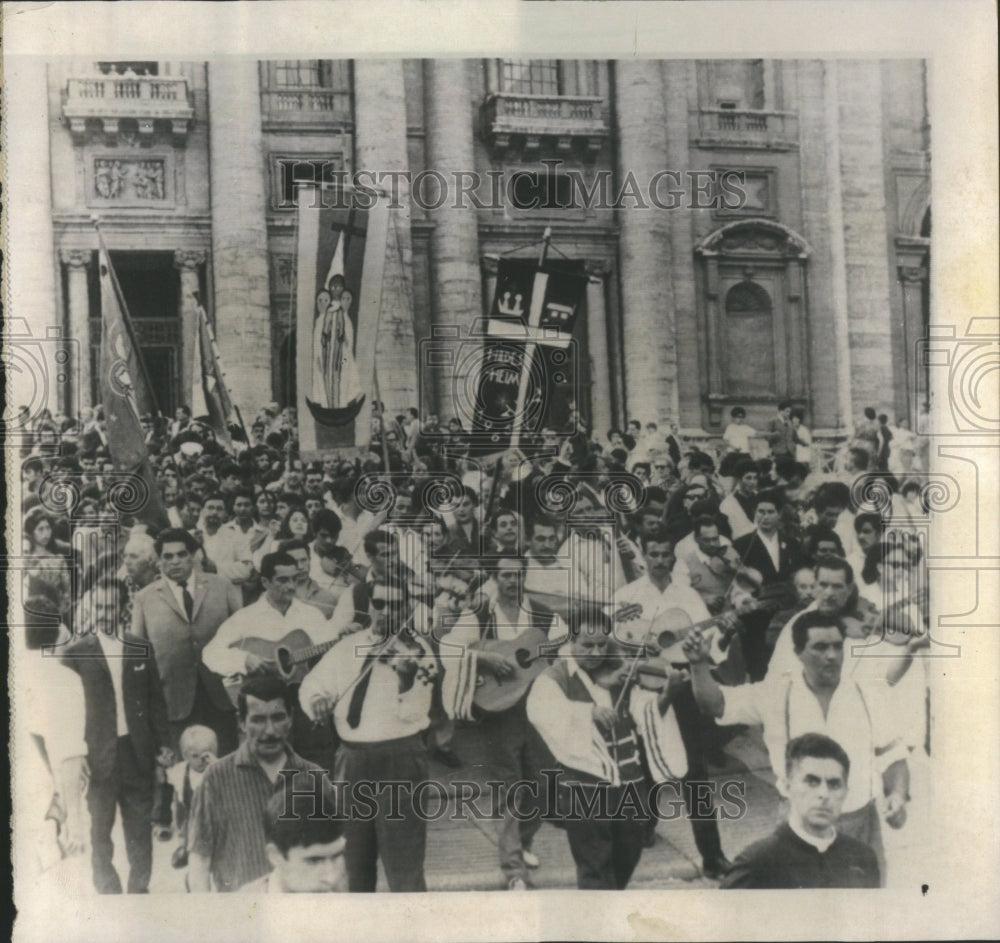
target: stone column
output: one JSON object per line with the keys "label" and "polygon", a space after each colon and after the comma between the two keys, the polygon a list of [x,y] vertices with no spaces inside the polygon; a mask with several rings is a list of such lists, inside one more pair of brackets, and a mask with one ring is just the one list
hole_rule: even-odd
{"label": "stone column", "polygon": [[270,299],[266,215],[267,198],[261,120],[258,64],[255,60],[221,59],[208,64],[210,107],[210,158],[215,325],[220,351],[226,365],[233,398],[248,420],[272,398]]}
{"label": "stone column", "polygon": [[[646,422],[678,417],[677,354],[668,211],[647,207],[634,208],[636,202],[626,196],[618,216],[620,227],[621,282],[627,417]],[[615,115],[618,144],[618,189],[634,187],[635,193],[648,194],[649,181],[662,167],[667,152],[665,103],[667,95],[659,61],[616,61],[616,90]]]}
{"label": "stone column", "polygon": [[190,406],[192,402],[195,340],[199,319],[196,302],[193,295],[200,290],[199,269],[205,263],[207,255],[204,250],[187,250],[181,249],[174,252],[174,265],[179,271],[181,301],[180,305],[182,322],[181,377],[181,390],[180,401]]}
{"label": "stone column", "polygon": [[[394,415],[417,403],[418,398],[412,270],[412,243],[410,229],[410,202],[408,185],[404,179],[384,177],[381,185],[395,198],[390,209],[379,330],[376,340],[376,356],[381,397],[386,404],[387,414]],[[377,175],[406,171],[408,167],[406,119],[402,60],[362,60],[355,60],[355,172],[367,171]],[[362,388],[369,389],[370,378],[361,377]]]}
{"label": "stone column", "polygon": [[[35,384],[35,378],[19,377],[18,365],[25,366],[31,362],[18,356],[16,344],[22,339],[50,337],[56,330],[66,334],[57,305],[56,265],[52,219],[52,198],[48,77],[46,62],[39,57],[26,56],[8,58],[4,64],[5,98],[8,126],[17,128],[17,188],[8,188],[6,260],[9,293],[4,326],[10,346],[6,353],[11,385],[9,391],[12,418],[18,405],[28,405],[34,419],[44,407],[55,413],[67,404],[61,401],[67,394],[60,392],[73,385],[54,382]],[[13,160],[8,148],[8,163]]]}
{"label": "stone column", "polygon": [[591,381],[590,400],[593,429],[603,434],[612,426],[612,396],[605,291],[607,272],[605,265],[593,263],[587,266],[588,281],[587,292],[587,326]]}
{"label": "stone column", "polygon": [[839,147],[844,241],[851,393],[856,412],[868,405],[887,412],[895,409],[896,369],[894,358],[890,272],[886,257],[889,240],[885,176],[881,65],[877,60],[834,62],[839,113]]}
{"label": "stone column", "polygon": [[[483,316],[483,298],[478,246],[478,227],[476,209],[467,196],[463,198],[466,205],[459,205],[453,188],[443,206],[428,210],[435,225],[431,239],[431,276],[432,326],[445,328],[458,326],[461,337],[467,335],[475,319]],[[468,62],[460,59],[429,59],[424,61],[428,169],[440,173],[451,184],[457,172],[474,170],[472,101],[467,72]],[[455,380],[460,390],[470,362],[466,359],[434,370],[433,383],[436,411],[444,416],[455,416],[458,405],[451,402]],[[426,195],[436,201],[436,193],[429,191]],[[462,404],[467,412],[472,404]]]}
{"label": "stone column", "polygon": [[905,352],[902,365],[905,400],[905,411],[898,411],[909,418],[911,429],[915,429],[921,405],[927,397],[927,367],[917,359],[917,343],[924,335],[924,292],[929,275],[926,258],[907,258],[899,254],[904,263],[897,266],[897,276],[901,286],[903,307],[902,328],[902,342]]}
{"label": "stone column", "polygon": [[75,375],[74,394],[79,393],[79,402],[71,403],[70,408],[77,413],[85,406],[91,406],[91,369],[89,343],[90,339],[90,318],[88,284],[88,270],[91,260],[91,250],[61,250],[61,260],[68,270],[68,289],[67,294],[69,335],[76,342],[71,355],[74,359],[70,367]]}

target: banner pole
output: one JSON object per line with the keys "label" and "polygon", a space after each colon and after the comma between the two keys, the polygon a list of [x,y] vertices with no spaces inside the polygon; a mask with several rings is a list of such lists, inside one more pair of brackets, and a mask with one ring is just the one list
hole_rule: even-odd
{"label": "banner pole", "polygon": [[[531,367],[533,362],[537,346],[530,338],[526,338],[522,368],[515,410],[514,420],[510,443],[512,449],[519,449],[522,417],[525,408],[530,378]],[[545,263],[551,240],[552,231],[550,227],[546,227],[543,233],[536,271],[540,272]],[[529,322],[528,329],[532,326]]]}

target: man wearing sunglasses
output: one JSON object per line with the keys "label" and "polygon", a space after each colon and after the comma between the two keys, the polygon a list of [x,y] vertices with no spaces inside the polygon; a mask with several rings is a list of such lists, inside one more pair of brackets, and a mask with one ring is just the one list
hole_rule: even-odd
{"label": "man wearing sunglasses", "polygon": [[424,862],[427,822],[420,814],[414,788],[428,779],[428,760],[424,734],[430,726],[435,687],[441,679],[442,667],[428,631],[430,620],[426,606],[410,599],[406,584],[388,575],[376,577],[370,588],[367,628],[344,637],[322,658],[302,681],[299,697],[302,708],[311,719],[322,724],[333,722],[342,743],[336,760],[335,781],[346,784],[345,858],[350,892],[375,892],[379,862],[381,858],[391,892],[425,891]]}

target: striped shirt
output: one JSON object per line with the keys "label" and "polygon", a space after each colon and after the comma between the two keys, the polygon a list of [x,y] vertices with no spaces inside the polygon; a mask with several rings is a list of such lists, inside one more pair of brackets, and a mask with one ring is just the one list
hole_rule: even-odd
{"label": "striped shirt", "polygon": [[[286,777],[280,776],[272,783],[260,765],[250,754],[245,741],[239,748],[211,765],[194,793],[188,828],[188,849],[209,860],[214,889],[221,892],[232,892],[270,872],[270,864],[266,856],[263,819],[268,801],[284,785]],[[321,768],[289,750],[284,768],[299,772],[314,771],[325,776]],[[327,815],[336,809],[332,786],[326,780],[324,806]],[[296,791],[311,791],[311,778],[296,775],[293,782]]]}

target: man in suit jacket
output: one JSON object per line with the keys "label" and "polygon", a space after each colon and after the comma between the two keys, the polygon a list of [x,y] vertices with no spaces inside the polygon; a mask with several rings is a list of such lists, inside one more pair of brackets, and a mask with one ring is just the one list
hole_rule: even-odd
{"label": "man in suit jacket", "polygon": [[[739,555],[741,566],[754,568],[761,574],[764,586],[780,583],[790,583],[802,557],[798,542],[781,535],[778,529],[784,504],[784,494],[778,489],[768,489],[759,493],[754,519],[755,530],[734,541],[733,546]],[[769,656],[766,645],[766,634],[770,616],[764,610],[742,617],[746,629],[743,641],[746,668],[752,681],[761,681],[766,673]]]}
{"label": "man in suit jacket", "polygon": [[216,733],[222,755],[236,749],[238,740],[235,710],[219,676],[209,670],[202,662],[201,651],[214,637],[220,625],[242,606],[241,590],[229,580],[216,575],[194,571],[194,560],[199,547],[194,537],[182,528],[164,530],[156,539],[155,546],[163,576],[136,595],[133,604],[132,633],[151,642],[163,688],[172,735],[171,745],[176,748],[183,730],[194,724],[206,725]]}
{"label": "man in suit jacket", "polygon": [[785,456],[795,458],[796,452],[796,442],[795,431],[791,421],[792,404],[786,401],[779,403],[777,416],[770,421],[767,430],[767,439],[774,459]]}
{"label": "man in suit jacket", "polygon": [[482,551],[480,544],[481,540],[480,525],[477,517],[479,502],[479,496],[473,488],[465,486],[463,490],[463,496],[454,510],[451,520],[447,520],[449,543],[446,556],[458,555],[460,557],[478,557]]}
{"label": "man in suit jacket", "polygon": [[155,765],[168,766],[173,762],[166,708],[155,660],[148,644],[129,633],[117,638],[118,613],[125,602],[125,588],[110,576],[96,586],[81,603],[92,616],[93,633],[79,637],[68,645],[62,660],[81,677],[84,691],[87,756],[91,777],[87,797],[91,826],[91,851],[94,886],[99,893],[122,893],[121,881],[112,863],[113,849],[111,834],[117,806],[120,810],[129,866],[128,893],[147,893],[152,865],[152,817]]}

